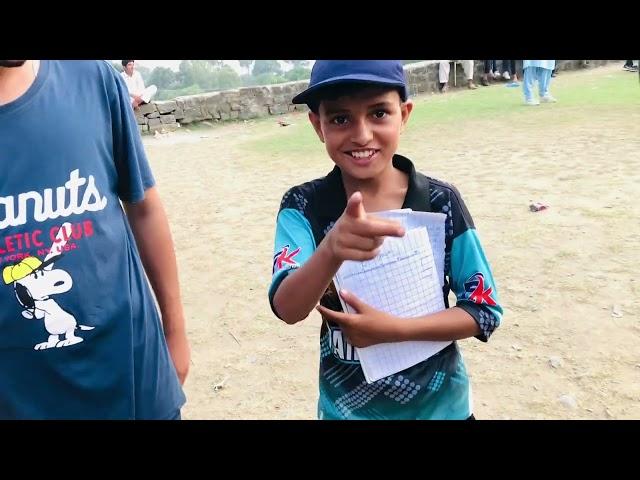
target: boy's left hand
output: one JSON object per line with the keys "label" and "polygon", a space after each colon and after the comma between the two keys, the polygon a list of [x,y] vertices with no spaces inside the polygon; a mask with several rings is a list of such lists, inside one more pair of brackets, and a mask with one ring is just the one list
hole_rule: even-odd
{"label": "boy's left hand", "polygon": [[404,322],[400,319],[390,314],[377,310],[363,302],[352,293],[342,290],[340,295],[346,303],[355,309],[357,313],[352,314],[333,311],[319,304],[316,308],[323,316],[339,325],[351,345],[361,348],[381,343],[400,341],[405,341],[402,337]]}

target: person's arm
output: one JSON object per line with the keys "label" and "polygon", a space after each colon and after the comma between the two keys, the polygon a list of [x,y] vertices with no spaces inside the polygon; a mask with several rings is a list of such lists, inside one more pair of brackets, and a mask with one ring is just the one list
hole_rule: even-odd
{"label": "person's arm", "polygon": [[110,107],[113,138],[113,156],[117,177],[117,194],[122,201],[138,247],[143,265],[159,304],[162,316],[163,328],[170,354],[181,382],[184,382],[189,369],[190,353],[185,331],[185,322],[181,304],[175,255],[166,215],[155,186],[155,180],[150,168],[127,93],[127,88],[122,77],[113,74],[111,87],[108,91],[110,96]]}
{"label": "person's arm", "polygon": [[400,318],[375,309],[364,303],[353,294],[343,290],[340,294],[347,304],[354,308],[357,313],[352,314],[334,311],[320,305],[316,307],[322,316],[340,325],[349,342],[355,347],[365,347],[380,343],[408,341],[413,340],[452,341],[479,335],[481,331],[478,325],[470,314],[460,308],[454,307],[434,314],[408,319]]}
{"label": "person's arm", "polygon": [[[319,301],[340,266],[344,260],[367,260],[376,257],[385,235],[400,236],[404,234],[402,227],[395,222],[374,217],[367,217],[363,207],[361,194],[357,191],[350,198],[343,214],[317,248],[312,247],[313,238],[309,227],[305,226],[303,216],[295,211],[289,214],[291,226],[285,224],[284,212],[280,212],[276,238],[280,236],[284,240],[276,240],[276,255],[274,259],[274,279],[270,293],[271,302],[274,313],[286,323],[293,324],[305,319]],[[300,248],[301,261],[290,267],[283,265],[282,259],[295,252],[294,248]],[[303,245],[305,228],[308,231],[306,245]],[[303,248],[314,250],[305,254]],[[296,231],[303,232],[296,235]]]}
{"label": "person's arm", "polygon": [[154,292],[160,308],[164,332],[171,356],[181,383],[185,381],[189,370],[190,360],[190,351],[186,333],[184,314],[180,296],[180,290],[178,280],[178,273],[173,243],[166,214],[156,187],[146,189],[144,199],[136,203],[123,202],[139,250],[142,262]]}
{"label": "person's arm", "polygon": [[286,323],[293,324],[305,319],[318,303],[341,264],[331,253],[327,247],[327,243],[323,241],[306,263],[284,278],[277,289],[273,299],[273,307],[278,316]]}

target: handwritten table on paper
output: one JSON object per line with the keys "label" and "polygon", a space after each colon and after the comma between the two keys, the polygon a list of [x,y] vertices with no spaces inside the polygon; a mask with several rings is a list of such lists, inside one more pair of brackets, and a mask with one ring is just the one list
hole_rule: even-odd
{"label": "handwritten table on paper", "polygon": [[[333,279],[337,289],[350,291],[370,306],[398,317],[405,321],[411,321],[411,318],[431,314],[445,309],[442,291],[441,272],[444,268],[444,215],[437,217],[432,216],[426,221],[424,215],[413,215],[421,212],[394,211],[380,212],[380,216],[397,220],[407,228],[403,238],[386,237],[379,256],[371,260],[362,262],[345,261]],[[449,345],[450,341],[437,342],[431,341],[409,341],[378,344],[364,348],[356,348],[366,380],[370,383],[410,367],[428,358]],[[437,269],[427,223],[430,224],[436,238],[435,244],[442,267]],[[353,309],[341,300],[345,312],[354,313]]]}

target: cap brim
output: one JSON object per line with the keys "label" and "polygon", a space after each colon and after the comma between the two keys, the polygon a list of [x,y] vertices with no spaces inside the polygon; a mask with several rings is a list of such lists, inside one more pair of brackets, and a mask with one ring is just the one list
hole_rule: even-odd
{"label": "cap brim", "polygon": [[358,83],[376,85],[383,85],[401,87],[406,90],[406,86],[403,82],[390,81],[389,79],[373,75],[363,74],[356,75],[348,75],[332,78],[318,83],[295,96],[292,100],[292,104],[307,104],[317,98],[319,93],[327,87],[336,85],[337,84]]}

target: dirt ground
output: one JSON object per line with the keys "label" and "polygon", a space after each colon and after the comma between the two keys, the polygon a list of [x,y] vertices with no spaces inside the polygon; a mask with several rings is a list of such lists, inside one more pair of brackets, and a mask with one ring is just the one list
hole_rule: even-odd
{"label": "dirt ground", "polygon": [[[409,126],[398,152],[409,156],[423,173],[454,183],[460,190],[473,217],[494,272],[505,313],[502,325],[487,344],[471,339],[460,342],[471,378],[477,418],[495,419],[571,419],[640,418],[640,281],[636,276],[640,266],[640,211],[636,203],[640,166],[640,91],[635,103],[623,108],[585,100],[584,106],[558,104],[527,108],[514,100],[513,113],[465,117]],[[170,218],[177,254],[193,362],[185,388],[188,399],[183,411],[184,419],[314,419],[316,414],[319,318],[315,312],[305,321],[290,327],[272,315],[266,295],[271,276],[275,220],[282,194],[291,186],[326,174],[333,167],[321,144],[308,135],[308,145],[298,138],[311,129],[304,114],[284,116],[291,125],[283,129],[274,118],[221,125],[188,127],[162,138],[146,137],[144,141]],[[581,72],[563,72],[556,81],[559,91],[604,78],[628,76],[617,65]],[[455,105],[483,92],[450,92],[445,100]],[[441,97],[417,97],[415,111],[443,101]],[[533,214],[528,207],[533,200],[548,204],[550,209]]]}

